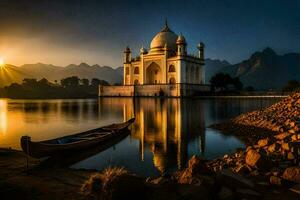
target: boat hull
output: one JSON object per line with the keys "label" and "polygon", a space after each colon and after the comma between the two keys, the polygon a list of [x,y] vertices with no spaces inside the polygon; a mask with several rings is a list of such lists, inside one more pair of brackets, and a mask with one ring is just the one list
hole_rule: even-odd
{"label": "boat hull", "polygon": [[[110,142],[110,141],[119,137],[124,137],[124,134],[129,134],[126,131],[130,125],[134,122],[134,118],[126,122],[118,124],[114,124],[96,129],[91,130],[81,133],[74,134],[72,135],[54,139],[52,140],[48,140],[39,142],[35,142],[31,141],[30,137],[24,135],[21,139],[21,147],[24,152],[29,155],[36,158],[40,158],[45,157],[58,155],[62,153],[68,153],[86,149],[97,145],[102,146],[100,145],[105,145]],[[85,137],[94,133],[103,135],[98,137],[94,137],[91,139],[87,139],[80,141],[63,144],[59,144],[58,141],[66,140],[74,138]]]}

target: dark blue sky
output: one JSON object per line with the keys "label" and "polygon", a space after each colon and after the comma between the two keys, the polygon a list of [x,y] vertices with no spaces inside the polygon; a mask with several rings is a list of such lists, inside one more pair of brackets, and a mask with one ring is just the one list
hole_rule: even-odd
{"label": "dark blue sky", "polygon": [[260,50],[268,46],[272,48],[279,53],[300,52],[300,0],[231,0],[219,1],[215,0],[149,1],[112,1],[78,1],[74,0],[66,1],[32,1],[0,0],[0,54],[10,63],[17,64],[41,62],[62,65],[73,63],[86,62],[90,64],[110,65],[114,67],[122,65],[122,52],[125,46],[129,45],[133,50],[134,54],[138,53],[139,48],[143,45],[148,48],[151,40],[162,27],[166,17],[172,30],[179,34],[181,32],[187,39],[189,53],[196,53],[196,44],[202,40],[206,45],[206,57],[229,60],[227,61],[235,63],[247,58],[255,51]]}

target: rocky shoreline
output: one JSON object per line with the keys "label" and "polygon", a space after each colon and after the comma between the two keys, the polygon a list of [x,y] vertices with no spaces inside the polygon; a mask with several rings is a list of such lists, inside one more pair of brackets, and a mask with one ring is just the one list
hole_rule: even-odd
{"label": "rocky shoreline", "polygon": [[135,175],[122,168],[109,168],[101,172],[86,170],[77,170],[65,168],[36,169],[40,161],[30,160],[30,174],[25,172],[26,167],[24,163],[26,156],[21,152],[10,150],[0,150],[0,176],[0,193],[1,197],[10,197],[9,193],[17,191],[25,199],[127,199],[131,198],[144,199],[192,199],[214,200],[249,199],[263,199],[270,200],[283,199],[292,200],[300,199],[300,166],[298,160],[300,137],[300,93],[293,95],[270,107],[263,110],[247,113],[239,116],[226,123],[211,126],[220,129],[226,134],[234,134],[246,142],[246,149],[237,149],[235,153],[213,160],[208,160],[195,156],[190,159],[186,168],[170,176],[142,178]]}
{"label": "rocky shoreline", "polygon": [[[289,190],[300,195],[300,167],[298,158],[300,147],[300,93],[296,93],[277,103],[263,110],[243,114],[226,123],[213,125],[212,127],[222,130],[228,134],[232,134],[236,135],[246,142],[247,148],[232,155],[226,155],[222,158],[208,163],[211,169],[216,172],[221,171],[225,168],[237,174],[241,174],[245,176],[250,176],[257,180],[261,179],[265,181],[265,185],[275,186],[273,188]],[[287,196],[283,199],[289,199]]]}

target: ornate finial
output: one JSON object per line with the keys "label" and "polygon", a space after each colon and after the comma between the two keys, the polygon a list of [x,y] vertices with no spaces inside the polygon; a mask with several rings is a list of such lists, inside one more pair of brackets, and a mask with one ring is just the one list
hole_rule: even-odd
{"label": "ornate finial", "polygon": [[170,29],[168,26],[167,17],[165,20],[165,25],[161,32],[174,32],[171,30]]}

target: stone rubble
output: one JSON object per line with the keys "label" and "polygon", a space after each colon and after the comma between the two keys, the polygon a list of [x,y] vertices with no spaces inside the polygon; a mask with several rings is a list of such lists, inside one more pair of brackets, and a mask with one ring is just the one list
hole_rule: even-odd
{"label": "stone rubble", "polygon": [[[245,149],[243,148],[237,149],[235,153],[231,154],[227,154],[220,158],[209,161],[195,155],[190,159],[186,168],[169,177],[159,177],[154,179],[148,178],[146,181],[147,187],[149,187],[156,199],[218,199],[222,200],[237,199],[287,199],[289,200],[300,199],[300,166],[298,160],[298,156],[300,148],[300,93],[293,95],[274,105],[264,110],[247,113],[239,116],[231,121],[231,125],[225,127],[234,128],[239,131],[238,136],[245,136],[249,139]],[[264,134],[264,130],[269,130],[268,134]]]}
{"label": "stone rubble", "polygon": [[[243,128],[238,129],[242,133],[237,135],[249,136],[250,139],[245,150],[239,150],[234,154],[230,155],[226,155],[222,158],[211,161],[207,163],[209,169],[217,173],[218,172],[229,169],[236,174],[245,176],[258,181],[262,179],[268,181],[271,186],[276,187],[291,188],[290,191],[298,192],[299,190],[294,188],[298,188],[300,187],[295,185],[300,183],[300,168],[298,156],[300,151],[300,93],[296,93],[277,103],[263,110],[246,113],[239,116],[231,120],[231,126],[226,125],[226,128],[236,126]],[[242,131],[244,127],[254,127],[254,131],[256,129],[269,131],[267,135],[262,132],[257,132],[257,134],[247,134],[249,130]],[[247,192],[255,197],[254,192]]]}
{"label": "stone rubble", "polygon": [[286,134],[299,134],[300,126],[300,93],[295,93],[297,94],[292,95],[277,103],[263,110],[250,112],[239,116],[233,119],[232,122],[237,124],[254,126],[255,127],[267,129],[281,133]]}

